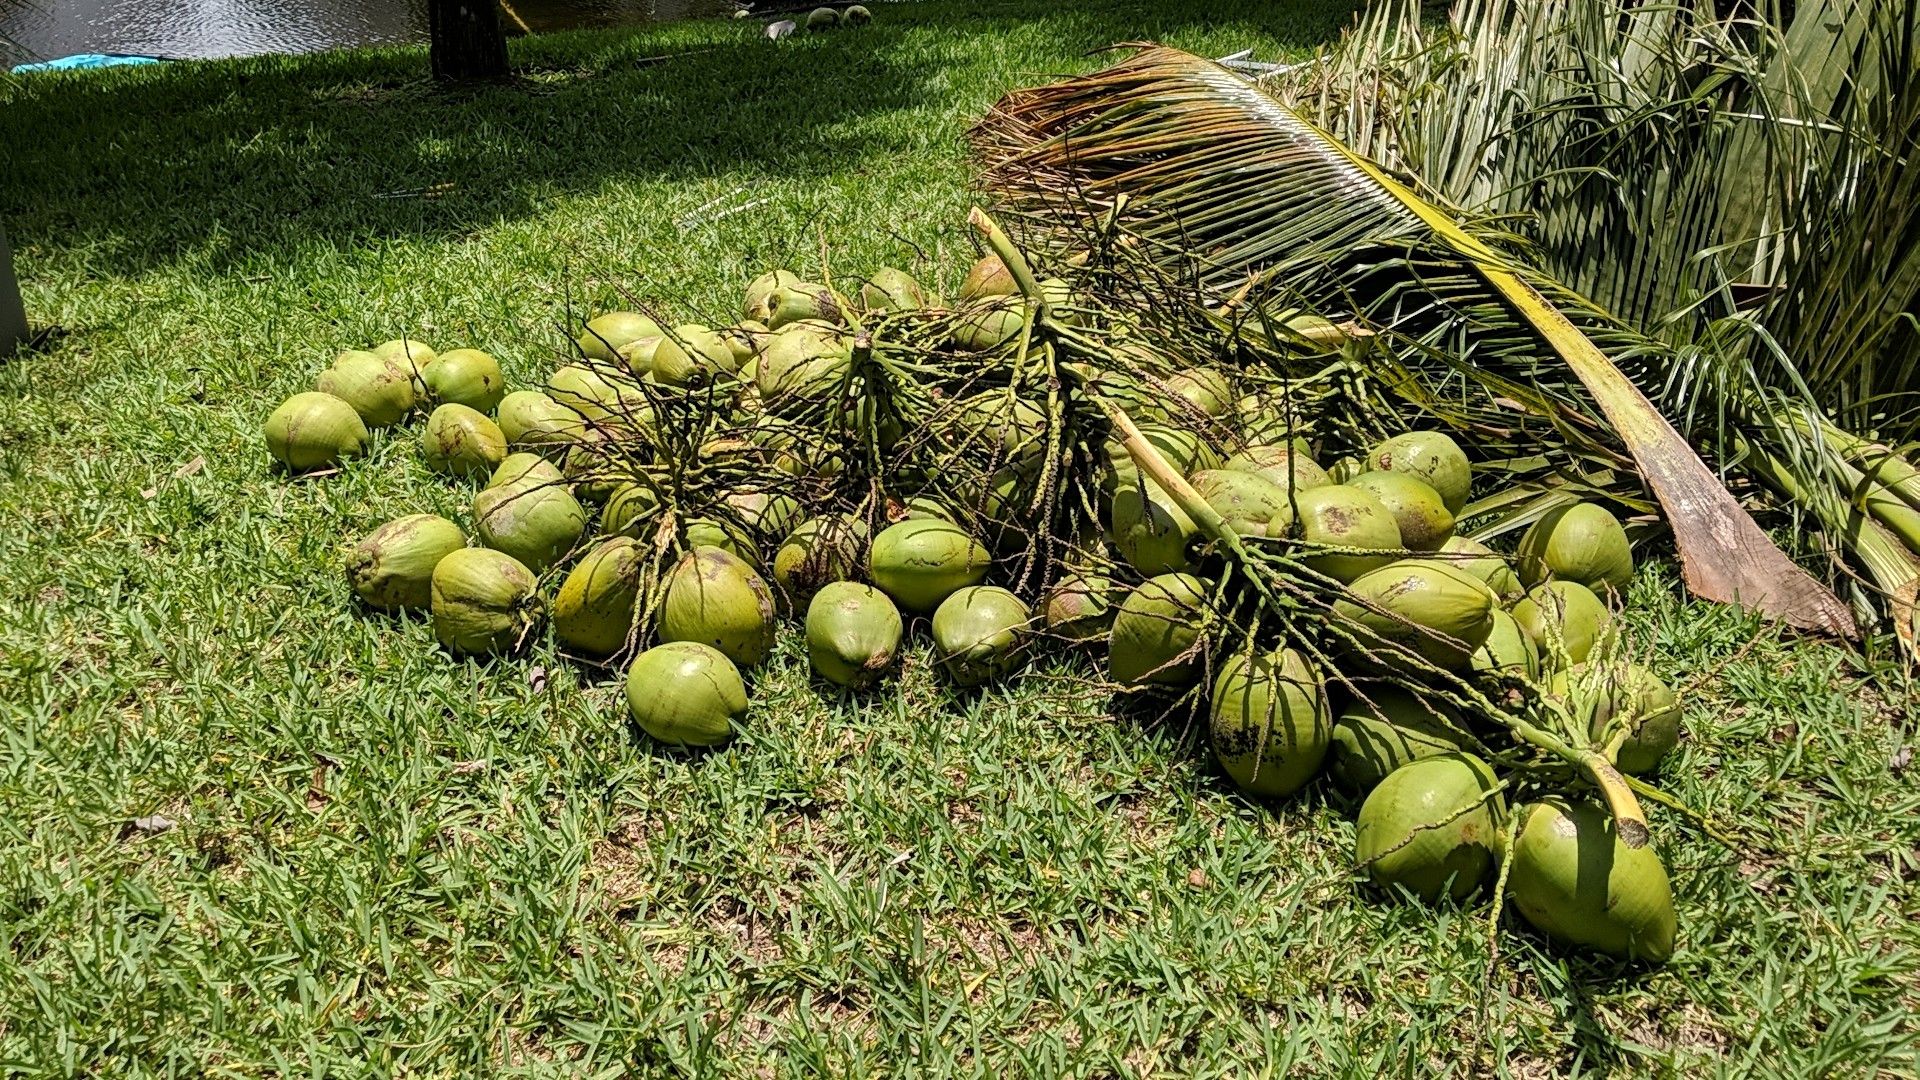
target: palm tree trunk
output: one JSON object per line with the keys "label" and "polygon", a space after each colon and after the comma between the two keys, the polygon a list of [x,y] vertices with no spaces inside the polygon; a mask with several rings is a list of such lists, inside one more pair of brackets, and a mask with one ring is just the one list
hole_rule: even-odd
{"label": "palm tree trunk", "polygon": [[505,80],[509,72],[504,32],[499,21],[495,0],[429,0],[428,11],[431,69],[435,79],[445,81]]}
{"label": "palm tree trunk", "polygon": [[27,337],[28,328],[4,226],[0,226],[0,359],[12,355],[19,343]]}

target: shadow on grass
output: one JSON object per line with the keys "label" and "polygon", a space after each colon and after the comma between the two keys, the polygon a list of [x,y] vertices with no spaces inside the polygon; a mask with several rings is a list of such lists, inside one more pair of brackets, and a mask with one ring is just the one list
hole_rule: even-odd
{"label": "shadow on grass", "polygon": [[[873,151],[874,133],[852,126],[863,118],[918,109],[983,105],[1004,88],[954,87],[948,70],[968,52],[993,51],[1023,27],[1027,50],[1003,58],[1017,65],[1041,42],[1040,64],[1120,40],[1237,28],[1307,45],[1326,38],[1352,8],[1351,0],[1298,0],[1290,4],[1121,0],[1062,6],[1046,0],[1001,0],[997,3],[888,5],[868,28],[768,42],[758,20],[708,21],[624,32],[580,32],[515,42],[516,83],[445,91],[428,83],[423,50],[260,58],[33,78],[0,92],[10,153],[0,156],[0,208],[22,248],[75,249],[94,273],[137,274],[192,257],[204,270],[224,270],[257,254],[292,255],[316,247],[350,248],[408,235],[458,235],[473,227],[532,216],[553,197],[592,191],[612,178],[799,177],[826,175]],[[912,131],[902,131],[900,152],[910,152]]]}

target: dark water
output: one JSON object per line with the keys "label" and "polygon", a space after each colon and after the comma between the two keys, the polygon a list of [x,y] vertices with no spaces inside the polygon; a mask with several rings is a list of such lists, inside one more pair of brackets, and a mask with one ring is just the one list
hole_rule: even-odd
{"label": "dark water", "polygon": [[[423,42],[426,35],[426,0],[0,0],[0,36],[26,59],[46,59],[77,53],[122,53],[174,58],[214,58],[262,53],[301,52],[366,45]],[[644,23],[731,12],[735,6],[728,0],[502,0],[501,19],[509,33]]]}

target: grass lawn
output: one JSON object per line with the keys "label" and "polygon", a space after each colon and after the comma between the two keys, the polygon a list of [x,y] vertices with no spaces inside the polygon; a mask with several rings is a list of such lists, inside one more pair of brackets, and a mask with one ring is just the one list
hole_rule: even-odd
{"label": "grass lawn", "polygon": [[494,351],[518,386],[544,378],[579,312],[635,296],[720,323],[761,268],[903,264],[952,288],[971,254],[959,226],[969,198],[961,132],[1002,91],[1092,65],[1089,47],[1149,37],[1211,53],[1297,54],[1337,31],[1347,3],[991,1],[880,7],[872,28],[769,44],[750,25],[716,22],[518,42],[519,86],[446,94],[426,86],[423,52],[366,53],[37,77],[0,92],[0,202],[34,318],[62,330],[0,371],[0,1070],[34,1073],[964,1073],[1050,1075],[1731,1073],[1911,1076],[1920,1008],[1920,795],[1903,756],[1917,713],[1898,684],[1867,684],[1848,652],[1778,636],[1728,610],[1685,603],[1669,566],[1649,565],[1633,589],[1642,651],[1686,693],[1687,735],[1666,782],[1698,806],[1770,837],[1767,847],[1733,853],[1656,816],[1681,907],[1681,950],[1652,974],[1567,955],[1509,923],[1490,958],[1484,908],[1428,910],[1382,902],[1351,874],[1352,805],[1324,785],[1280,806],[1249,802],[1222,780],[1193,726],[1112,716],[1073,658],[1046,661],[1025,682],[964,697],[942,687],[920,645],[901,678],[859,699],[821,693],[791,632],[756,685],[744,736],[700,758],[663,752],[629,732],[616,681],[537,647],[512,661],[449,661],[424,622],[357,615],[338,569],[343,545],[388,517],[428,509],[463,518],[469,495],[426,473],[409,427],[335,477],[293,482],[269,470],[258,424],[338,351],[402,334]]}

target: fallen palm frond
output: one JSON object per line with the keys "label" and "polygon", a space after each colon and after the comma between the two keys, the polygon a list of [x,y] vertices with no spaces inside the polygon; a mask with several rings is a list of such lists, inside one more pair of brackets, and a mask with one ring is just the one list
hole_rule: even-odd
{"label": "fallen palm frond", "polygon": [[1763,4],[1750,16],[1724,16],[1711,3],[1640,4],[1464,0],[1444,25],[1423,20],[1418,3],[1376,5],[1321,63],[1285,73],[1272,88],[1365,153],[1415,174],[1450,202],[1510,223],[1543,267],[1672,349],[1628,369],[1699,444],[1730,460],[1743,457],[1789,513],[1810,516],[1840,560],[1835,577],[1865,573],[1856,593],[1862,607],[1885,614],[1910,653],[1920,568],[1893,503],[1910,466],[1891,448],[1920,434],[1920,405],[1913,396],[1920,275],[1920,91],[1913,81],[1920,20],[1912,6],[1890,0],[1798,4],[1790,20]]}
{"label": "fallen palm frond", "polygon": [[1604,417],[1608,429],[1590,438],[1624,449],[1667,512],[1690,589],[1712,599],[1743,604],[1802,627],[1847,634],[1852,624],[1845,605],[1777,550],[1663,417],[1620,371],[1615,361],[1651,363],[1666,346],[1617,321],[1576,293],[1514,258],[1497,227],[1484,220],[1469,220],[1428,199],[1242,78],[1206,60],[1167,48],[1145,47],[1106,72],[1009,96],[975,131],[986,184],[1003,200],[1022,245],[1067,257],[1074,248],[1096,246],[1090,262],[1151,268],[1135,275],[1143,309],[1166,306],[1248,311],[1251,324],[1266,326],[1281,303],[1368,328],[1402,367],[1467,399],[1492,400],[1501,384],[1530,388],[1557,413]]}

